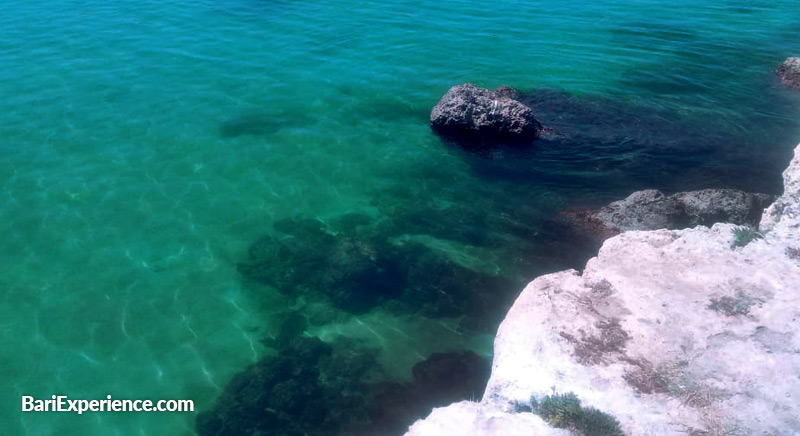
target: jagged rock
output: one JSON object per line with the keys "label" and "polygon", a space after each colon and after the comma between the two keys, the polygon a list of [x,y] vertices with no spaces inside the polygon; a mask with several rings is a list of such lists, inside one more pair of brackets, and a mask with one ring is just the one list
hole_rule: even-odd
{"label": "jagged rock", "polygon": [[698,225],[711,226],[716,223],[721,222],[743,225],[756,225],[760,219],[764,209],[775,199],[771,195],[759,193],[752,193],[731,189],[706,189],[702,190],[678,193],[672,196],[678,201],[687,220],[687,228]]}
{"label": "jagged rock", "polygon": [[800,89],[800,57],[790,57],[783,62],[776,71],[777,74],[783,84],[795,89]]}
{"label": "jagged rock", "polygon": [[542,130],[541,124],[537,121],[531,108],[519,101],[520,95],[514,88],[501,87],[494,91],[481,88],[471,84],[464,84],[452,87],[432,110],[430,120],[432,129],[443,136],[465,142],[504,141],[529,141],[535,139]]}
{"label": "jagged rock", "polygon": [[[616,417],[627,436],[729,435],[754,434],[795,436],[800,434],[800,285],[800,145],[790,166],[784,173],[785,193],[764,212],[760,226],[763,236],[741,247],[732,248],[736,226],[724,223],[681,230],[629,231],[607,240],[582,273],[572,270],[541,276],[526,286],[501,325],[496,336],[492,375],[479,405],[459,403],[436,411],[426,421],[415,423],[408,435],[425,436],[437,434],[462,435],[510,435],[506,427],[492,425],[497,418],[504,426],[537,419],[529,413],[531,397],[540,398],[555,391],[575,393],[585,405]],[[539,435],[558,435],[555,429],[535,433]],[[447,425],[457,418],[463,425]]]}
{"label": "jagged rock", "polygon": [[800,247],[800,151],[796,150],[794,158],[789,167],[783,172],[784,186],[784,192],[764,213],[759,228],[768,235],[768,239],[777,238],[797,241]]}
{"label": "jagged rock", "polygon": [[624,231],[635,230],[679,229],[701,225],[710,226],[718,222],[726,222],[743,225],[755,225],[764,209],[772,199],[769,195],[729,189],[706,189],[697,191],[683,192],[668,196],[657,190],[645,190],[635,192],[623,200],[616,201],[596,211],[566,211],[561,215],[584,233],[596,235],[604,239]]}
{"label": "jagged rock", "polygon": [[597,211],[564,211],[564,216],[570,218],[578,226],[590,232],[595,232],[606,238],[627,230],[647,230],[674,227],[678,222],[683,221],[683,212],[680,204],[675,198],[667,196],[656,190],[645,190],[632,193],[625,199],[613,202]]}

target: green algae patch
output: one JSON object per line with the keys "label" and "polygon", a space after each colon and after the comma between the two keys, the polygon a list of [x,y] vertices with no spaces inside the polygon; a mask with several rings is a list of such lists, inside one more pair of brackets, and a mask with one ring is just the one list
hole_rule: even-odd
{"label": "green algae patch", "polygon": [[548,395],[538,401],[533,397],[531,401],[534,412],[540,416],[550,425],[554,427],[566,429],[579,436],[624,436],[617,419],[610,415],[592,407],[583,407],[579,398],[572,392],[561,394],[555,393]]}

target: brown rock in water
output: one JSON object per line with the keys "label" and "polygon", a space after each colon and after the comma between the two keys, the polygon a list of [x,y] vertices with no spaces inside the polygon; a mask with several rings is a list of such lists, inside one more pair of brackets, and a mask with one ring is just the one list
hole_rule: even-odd
{"label": "brown rock in water", "polygon": [[596,211],[589,210],[565,211],[561,216],[578,231],[597,238],[605,239],[625,231],[633,230],[682,229],[701,225],[710,226],[718,222],[726,222],[742,225],[756,225],[763,211],[772,201],[772,197],[766,194],[752,193],[731,189],[707,189],[695,191],[683,192],[668,196],[657,190],[645,190],[635,192],[623,200],[616,201]]}
{"label": "brown rock in water", "polygon": [[373,423],[373,432],[368,434],[383,435],[400,435],[416,420],[427,416],[433,408],[444,406],[456,401],[475,399],[481,396],[491,373],[491,361],[470,351],[458,352],[435,353],[413,367],[413,381],[409,383],[401,383],[389,384],[372,402],[370,413]]}
{"label": "brown rock in water", "polygon": [[800,57],[790,57],[783,62],[776,71],[777,74],[783,84],[792,88],[800,90]]}
{"label": "brown rock in water", "polygon": [[430,120],[432,129],[441,135],[453,139],[466,142],[519,141],[530,141],[536,138],[542,130],[541,124],[537,121],[531,108],[519,101],[520,95],[518,91],[512,88],[503,86],[494,91],[477,87],[471,84],[464,84],[452,87],[432,110]]}

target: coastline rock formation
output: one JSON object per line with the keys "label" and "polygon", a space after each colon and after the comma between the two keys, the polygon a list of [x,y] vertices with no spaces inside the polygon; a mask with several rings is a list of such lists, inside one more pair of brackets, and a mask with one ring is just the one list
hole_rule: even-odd
{"label": "coastline rock formation", "polygon": [[800,89],[800,57],[790,57],[783,62],[776,71],[777,74],[783,84],[795,89]]}
{"label": "coastline rock formation", "polygon": [[800,145],[789,167],[784,173],[785,193],[764,212],[758,233],[742,239],[740,227],[723,223],[680,230],[629,231],[607,240],[582,273],[572,270],[538,277],[525,288],[502,323],[496,336],[492,375],[480,404],[464,402],[433,411],[427,419],[414,424],[406,435],[565,435],[569,432],[546,425],[536,404],[551,395],[573,393],[583,404],[617,420],[620,428],[607,434],[644,435],[800,435],[800,295]]}
{"label": "coastline rock formation", "polygon": [[598,236],[604,239],[631,230],[684,229],[700,225],[709,226],[719,222],[753,226],[757,223],[764,208],[768,206],[773,198],[767,194],[752,193],[731,189],[706,189],[695,191],[683,192],[668,196],[657,190],[644,190],[635,192],[623,200],[615,201],[596,211],[567,211],[561,214],[566,220],[583,232]]}
{"label": "coastline rock formation", "polygon": [[519,101],[520,95],[515,89],[503,86],[494,91],[480,88],[472,84],[461,84],[450,89],[433,109],[430,118],[430,125],[433,130],[444,137],[465,143],[479,143],[497,141],[525,142],[535,139],[542,130],[541,124],[537,121],[531,108]]}

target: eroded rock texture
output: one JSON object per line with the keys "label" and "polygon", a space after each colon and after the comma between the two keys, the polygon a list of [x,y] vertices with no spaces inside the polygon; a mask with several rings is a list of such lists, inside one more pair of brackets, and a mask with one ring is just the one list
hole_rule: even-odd
{"label": "eroded rock texture", "polygon": [[463,84],[451,88],[431,111],[430,123],[433,130],[445,137],[468,143],[519,141],[532,141],[542,130],[542,125],[536,120],[532,108],[519,101],[520,95],[516,90],[508,87],[501,87],[494,91],[481,88],[471,84]]}
{"label": "eroded rock texture", "polygon": [[777,74],[783,84],[795,89],[800,89],[800,57],[790,57],[783,62],[776,71]]}
{"label": "eroded rock texture", "polygon": [[606,238],[630,230],[682,229],[700,225],[709,226],[719,222],[755,226],[760,218],[762,212],[774,197],[764,194],[752,193],[731,189],[705,189],[696,191],[683,192],[668,196],[657,190],[645,190],[635,192],[623,200],[616,201],[596,211],[567,211],[562,214],[568,221],[584,232]]}

